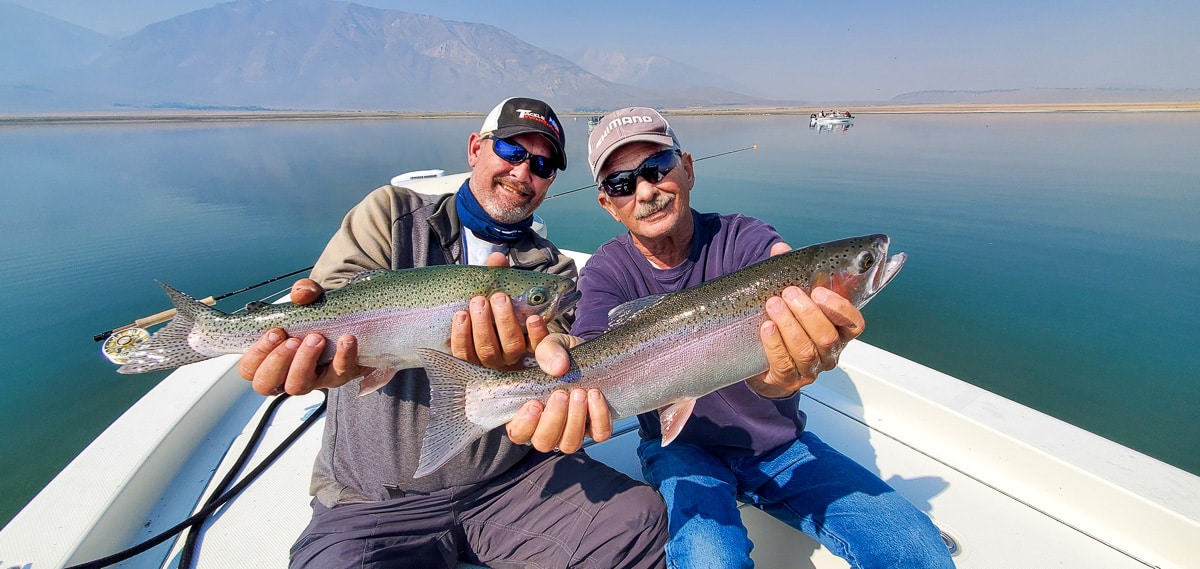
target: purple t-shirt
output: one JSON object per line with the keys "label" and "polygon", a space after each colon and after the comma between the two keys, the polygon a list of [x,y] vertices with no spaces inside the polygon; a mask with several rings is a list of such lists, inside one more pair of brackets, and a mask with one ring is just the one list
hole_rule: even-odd
{"label": "purple t-shirt", "polygon": [[[695,230],[689,257],[678,266],[667,269],[656,269],[633,244],[629,234],[621,235],[602,245],[582,269],[579,284],[582,297],[578,304],[572,334],[588,340],[608,330],[608,311],[621,304],[647,295],[674,292],[696,285],[766,259],[773,244],[782,240],[774,228],[757,219],[737,214],[698,213],[692,210]],[[693,414],[676,440],[703,447],[716,454],[735,456],[757,455],[794,440],[803,432],[806,417],[798,408],[798,394],[785,399],[771,400],[757,395],[743,381],[697,399]],[[658,411],[639,415],[642,439],[661,438]]]}

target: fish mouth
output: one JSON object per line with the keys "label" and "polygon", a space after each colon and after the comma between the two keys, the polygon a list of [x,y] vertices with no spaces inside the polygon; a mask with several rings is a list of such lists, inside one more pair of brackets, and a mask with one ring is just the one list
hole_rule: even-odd
{"label": "fish mouth", "polygon": [[904,265],[907,259],[906,253],[900,252],[888,258],[888,248],[890,243],[890,239],[884,236],[880,245],[880,253],[882,258],[886,259],[886,262],[877,270],[873,280],[872,295],[885,287],[891,281]]}
{"label": "fish mouth", "polygon": [[575,288],[568,293],[564,294],[559,301],[556,313],[561,314],[566,312],[572,309],[580,299],[582,295],[580,291]]}

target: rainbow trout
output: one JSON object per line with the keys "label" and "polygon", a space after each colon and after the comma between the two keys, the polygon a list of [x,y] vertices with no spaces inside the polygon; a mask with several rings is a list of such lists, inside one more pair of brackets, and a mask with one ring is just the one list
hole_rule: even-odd
{"label": "rainbow trout", "polygon": [[902,252],[888,259],[888,236],[872,235],[814,245],[777,256],[697,286],[674,293],[643,298],[616,307],[609,313],[610,331],[571,349],[572,369],[562,378],[549,377],[536,367],[513,372],[501,372],[479,367],[434,350],[417,349],[432,384],[429,421],[416,476],[428,475],[478,437],[512,419],[523,404],[534,399],[545,400],[554,389],[597,388],[606,396],[614,420],[660,409],[664,445],[669,444],[682,428],[697,398],[768,370],[768,363],[757,331],[767,317],[764,307],[767,300],[792,284],[808,291],[817,286],[833,290],[861,308],[895,276],[907,258]]}
{"label": "rainbow trout", "polygon": [[[342,288],[329,292],[317,302],[302,306],[287,303],[271,305],[260,311],[244,315],[231,315],[207,306],[164,284],[178,313],[169,323],[133,351],[118,372],[128,374],[172,368],[226,354],[245,353],[268,328],[281,327],[292,337],[317,332],[332,340],[346,333],[357,336],[360,364],[381,370],[374,376],[383,382],[361,388],[364,394],[383,385],[396,370],[422,366],[416,348],[448,349],[453,312],[466,309],[470,298],[504,292],[512,298],[515,313],[522,325],[528,316],[538,314],[548,321],[573,307],[579,296],[571,278],[519,269],[450,265],[401,270],[377,270],[362,272]],[[336,347],[333,341],[327,343],[321,362],[331,361]]]}

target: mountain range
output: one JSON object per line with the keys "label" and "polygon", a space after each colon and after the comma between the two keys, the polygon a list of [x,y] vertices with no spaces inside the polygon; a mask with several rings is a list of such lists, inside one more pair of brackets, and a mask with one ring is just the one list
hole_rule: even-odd
{"label": "mountain range", "polygon": [[126,38],[112,39],[0,0],[0,31],[6,54],[28,54],[0,60],[0,113],[126,108],[477,111],[488,108],[505,94],[541,97],[560,109],[587,111],[614,108],[635,100],[657,106],[752,104],[758,99],[718,87],[687,82],[651,84],[630,75],[629,67],[645,72],[655,67],[677,69],[675,77],[685,77],[689,68],[661,58],[605,67],[613,81],[602,77],[561,56],[543,50],[490,25],[448,21],[429,16],[329,0],[237,0],[151,24]]}
{"label": "mountain range", "polygon": [[809,102],[761,98],[754,89],[696,67],[663,57],[592,50],[563,57],[532,45],[506,31],[490,25],[449,21],[430,16],[330,0],[236,0],[154,23],[126,37],[111,38],[73,24],[0,0],[0,114],[95,111],[121,109],[182,109],[482,112],[504,96],[533,96],[547,100],[561,112],[597,112],[636,103],[658,107],[755,107],[870,104],[1074,102],[1200,100],[1200,90],[1058,89],[1026,89],[987,91],[926,91],[904,94],[887,101]]}

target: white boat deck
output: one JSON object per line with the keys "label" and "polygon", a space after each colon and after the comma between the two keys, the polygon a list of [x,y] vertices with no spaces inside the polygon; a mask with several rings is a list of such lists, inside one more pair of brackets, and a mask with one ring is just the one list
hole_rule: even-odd
{"label": "white boat deck", "polygon": [[[958,544],[957,566],[965,568],[1028,567],[1192,567],[1200,557],[1200,478],[863,343],[855,341],[844,353],[840,369],[823,374],[818,384],[805,388],[810,427],[829,443],[876,472],[933,518]],[[103,557],[185,519],[214,479],[219,480],[240,451],[266,405],[236,373],[234,355],[181,368],[125,414],[40,494],[0,535],[0,567],[58,567]],[[308,481],[323,426],[318,422],[241,495],[221,509],[205,529],[196,567],[286,567],[288,548],[309,519]],[[743,508],[759,567],[844,567],[848,566],[803,535],[754,509]],[[321,404],[322,394],[288,399],[281,407],[248,467],[252,467]],[[587,451],[630,475],[638,476],[634,431]],[[126,563],[122,567],[160,567],[174,563],[171,542]],[[153,425],[175,425],[179,427],[155,431]]]}

